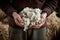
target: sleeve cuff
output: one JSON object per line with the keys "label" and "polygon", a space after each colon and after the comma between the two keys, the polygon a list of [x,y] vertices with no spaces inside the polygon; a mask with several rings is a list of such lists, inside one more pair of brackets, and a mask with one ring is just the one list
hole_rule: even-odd
{"label": "sleeve cuff", "polygon": [[47,13],[47,17],[48,16],[54,11],[52,10],[51,9],[47,7],[48,8],[44,8],[42,11],[42,13]]}

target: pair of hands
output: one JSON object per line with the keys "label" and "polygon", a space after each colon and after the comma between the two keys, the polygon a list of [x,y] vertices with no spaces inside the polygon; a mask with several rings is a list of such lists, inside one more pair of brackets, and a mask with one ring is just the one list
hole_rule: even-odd
{"label": "pair of hands", "polygon": [[[20,15],[16,12],[13,12],[12,16],[13,16],[15,22],[18,26],[23,27],[23,20],[22,20]],[[28,28],[39,28],[45,24],[46,20],[47,13],[42,13],[42,17],[40,21],[40,24],[31,26]]]}

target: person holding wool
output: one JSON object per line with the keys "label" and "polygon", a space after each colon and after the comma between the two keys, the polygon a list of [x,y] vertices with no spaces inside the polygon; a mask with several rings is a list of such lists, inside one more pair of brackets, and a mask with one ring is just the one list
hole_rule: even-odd
{"label": "person holding wool", "polygon": [[[46,19],[52,12],[56,10],[58,2],[58,0],[0,0],[0,8],[6,13],[8,17],[9,25],[10,26],[9,29],[9,40],[45,40],[45,35],[46,37],[45,33],[46,35]],[[38,8],[42,10],[41,15],[41,19],[39,24],[31,26],[30,25],[28,29],[25,33],[25,31],[23,31],[24,26],[23,28],[23,21],[20,15],[19,16],[19,12],[20,12],[25,8],[27,7],[32,8],[34,8],[32,9]]]}

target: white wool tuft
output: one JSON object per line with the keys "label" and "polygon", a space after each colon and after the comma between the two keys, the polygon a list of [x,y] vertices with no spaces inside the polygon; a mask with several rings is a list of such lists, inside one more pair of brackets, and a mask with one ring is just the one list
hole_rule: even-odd
{"label": "white wool tuft", "polygon": [[38,24],[41,18],[41,14],[39,14],[43,11],[38,8],[32,9],[34,8],[31,8],[27,7],[23,9],[20,13],[21,16],[23,20],[24,27],[24,31],[26,31],[27,30],[29,25],[34,25]]}

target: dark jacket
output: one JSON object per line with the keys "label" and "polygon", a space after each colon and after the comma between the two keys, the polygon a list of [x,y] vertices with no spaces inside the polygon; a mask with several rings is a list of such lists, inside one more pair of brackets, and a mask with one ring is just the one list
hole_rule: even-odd
{"label": "dark jacket", "polygon": [[58,2],[57,8],[56,12],[57,10],[57,17],[59,17],[60,19],[60,0]]}
{"label": "dark jacket", "polygon": [[1,0],[0,5],[2,6],[0,6],[2,10],[6,12],[6,14],[10,17],[8,18],[9,20],[9,24],[12,25],[10,24],[15,25],[12,15],[12,11],[13,13],[15,11],[19,13],[22,9],[26,7],[39,8],[43,10],[42,13],[45,12],[49,15],[55,10],[57,6],[58,0]]}

